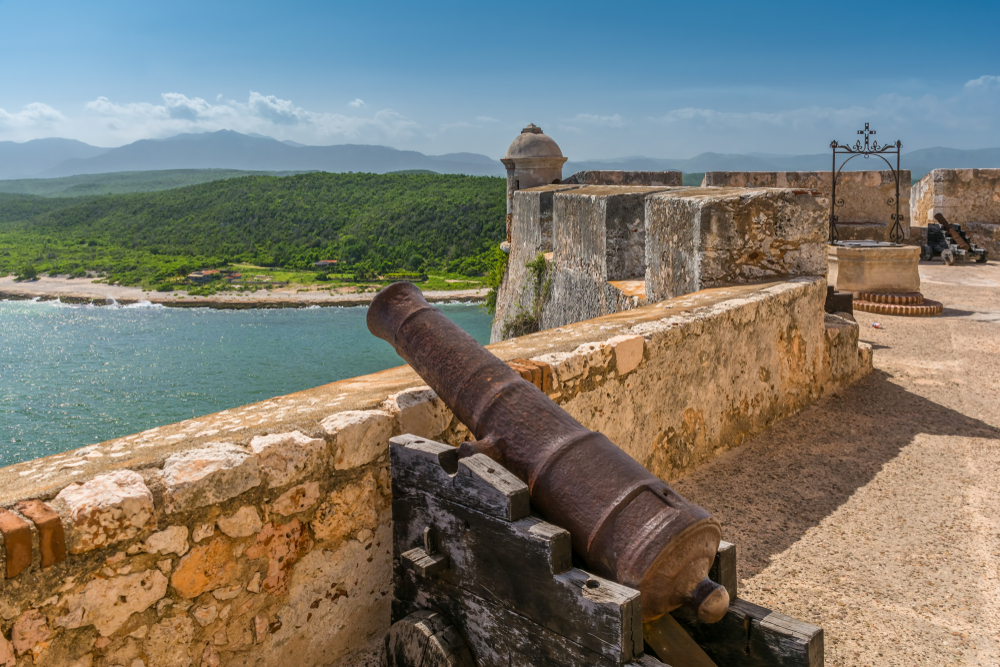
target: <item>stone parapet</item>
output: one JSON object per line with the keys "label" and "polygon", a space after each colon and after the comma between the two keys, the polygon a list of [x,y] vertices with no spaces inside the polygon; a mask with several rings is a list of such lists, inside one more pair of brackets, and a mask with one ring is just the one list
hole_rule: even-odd
{"label": "stone parapet", "polygon": [[923,227],[934,222],[935,213],[941,213],[952,223],[964,225],[969,222],[1000,223],[1000,169],[934,169],[912,187],[912,225]]}
{"label": "stone parapet", "polygon": [[[495,341],[542,329],[550,329],[711,287],[795,276],[825,274],[826,217],[823,198],[811,190],[589,185],[562,184],[517,192],[514,198],[513,235],[506,277],[501,285],[491,337]],[[620,287],[624,282],[631,286],[624,292]],[[538,256],[548,260],[540,266]]]}
{"label": "stone parapet", "polygon": [[972,241],[987,248],[991,257],[998,257],[1000,252],[1000,169],[934,169],[912,187],[911,218],[915,227],[926,228],[927,224],[935,222],[934,215],[941,212],[950,223],[961,225]]}
{"label": "stone parapet", "polygon": [[[65,453],[0,469],[0,518],[6,579],[0,580],[0,654],[5,664],[98,667],[117,665],[287,665],[312,667],[367,664],[389,626],[391,531],[388,438],[406,432],[456,445],[472,436],[409,367],[404,366],[161,427]],[[824,316],[825,280],[820,276],[713,289],[494,345],[489,349],[527,375],[588,428],[600,430],[657,475],[670,480],[762,431],[770,424],[867,373],[871,367],[870,348],[858,343],[856,323]],[[53,513],[64,530],[65,554],[59,551]]]}
{"label": "stone parapet", "polygon": [[[837,209],[839,238],[843,240],[888,240],[891,218],[895,211],[895,180],[891,170],[871,171],[842,171],[837,180]],[[702,183],[703,187],[787,188],[816,190],[828,199],[831,193],[830,171],[793,172],[706,172]],[[906,219],[910,211],[911,194],[910,190],[911,174],[910,170],[900,170],[900,213],[904,218],[901,223],[905,235],[910,223]]]}
{"label": "stone parapet", "polygon": [[678,187],[683,186],[683,175],[681,171],[627,171],[592,170],[578,172],[563,180],[563,184],[594,185],[627,185],[650,186],[671,186]]}

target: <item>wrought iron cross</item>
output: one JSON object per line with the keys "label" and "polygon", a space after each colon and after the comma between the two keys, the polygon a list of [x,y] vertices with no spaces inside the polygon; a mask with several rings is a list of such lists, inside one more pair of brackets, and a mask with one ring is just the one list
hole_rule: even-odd
{"label": "wrought iron cross", "polygon": [[859,139],[854,146],[854,150],[858,152],[866,153],[874,151],[878,151],[882,149],[876,141],[869,145],[869,140],[871,136],[876,134],[875,130],[870,129],[869,125],[866,121],[864,130],[858,130],[857,135],[864,135],[864,146],[862,149],[861,140]]}

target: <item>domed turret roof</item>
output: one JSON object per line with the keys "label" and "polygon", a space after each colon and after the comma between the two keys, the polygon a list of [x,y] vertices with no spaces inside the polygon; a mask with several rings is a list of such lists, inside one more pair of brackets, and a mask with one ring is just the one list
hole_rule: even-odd
{"label": "domed turret roof", "polygon": [[553,139],[543,133],[542,129],[530,123],[510,145],[506,154],[505,158],[528,158],[551,157],[563,157],[560,148]]}

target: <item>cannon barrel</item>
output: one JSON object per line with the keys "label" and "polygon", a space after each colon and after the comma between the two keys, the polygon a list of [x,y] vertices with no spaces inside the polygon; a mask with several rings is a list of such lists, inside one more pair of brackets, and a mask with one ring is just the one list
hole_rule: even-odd
{"label": "cannon barrel", "polygon": [[725,589],[706,578],[721,540],[721,526],[707,511],[690,503],[600,433],[588,430],[535,386],[525,380],[425,300],[412,283],[395,283],[381,290],[373,300],[367,314],[367,325],[372,334],[389,342],[475,436],[476,442],[462,444],[459,456],[480,452],[493,456],[528,485],[531,503],[546,519],[569,530],[574,549],[594,573],[639,589],[644,621],[649,621],[683,605],[691,607],[703,622],[716,622],[725,614],[730,600]]}

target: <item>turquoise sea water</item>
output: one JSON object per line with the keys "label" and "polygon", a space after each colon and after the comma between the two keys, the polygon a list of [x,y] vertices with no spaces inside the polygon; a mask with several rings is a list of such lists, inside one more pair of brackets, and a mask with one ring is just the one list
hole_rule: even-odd
{"label": "turquoise sea water", "polygon": [[[366,307],[334,308],[231,310],[168,308],[157,306],[83,306],[46,302],[0,301],[0,466],[57,453],[166,424],[404,364],[389,345],[368,333],[365,323]],[[490,320],[475,304],[440,304],[440,309],[481,343],[488,343]]]}

